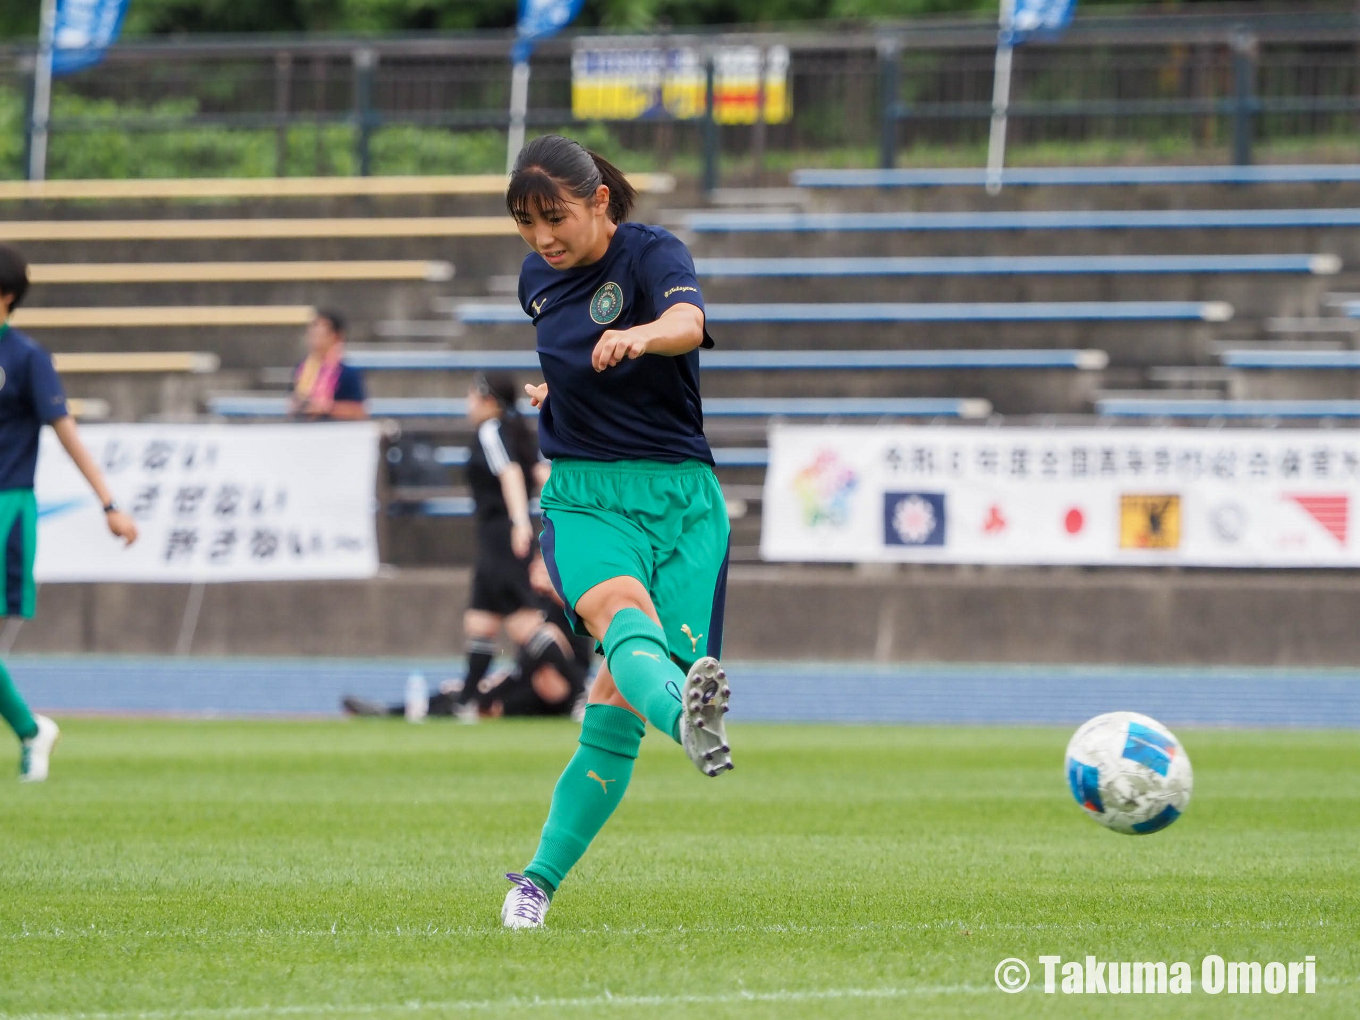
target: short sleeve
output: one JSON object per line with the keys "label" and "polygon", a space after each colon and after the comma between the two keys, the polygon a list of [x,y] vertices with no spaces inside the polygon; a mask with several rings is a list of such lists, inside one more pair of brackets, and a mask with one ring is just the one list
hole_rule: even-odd
{"label": "short sleeve", "polygon": [[62,384],[53,364],[51,357],[45,350],[35,350],[30,360],[29,371],[29,396],[37,416],[43,423],[48,424],[68,415],[67,401]]}
{"label": "short sleeve", "polygon": [[[638,284],[651,300],[658,316],[677,304],[692,304],[704,310],[705,306],[690,252],[680,240],[669,234],[663,234],[643,250],[638,263]],[[703,348],[712,348],[714,343],[705,326]]]}
{"label": "short sleeve", "polygon": [[362,373],[357,369],[348,365],[342,365],[333,398],[336,401],[357,402],[362,403],[367,398]]}

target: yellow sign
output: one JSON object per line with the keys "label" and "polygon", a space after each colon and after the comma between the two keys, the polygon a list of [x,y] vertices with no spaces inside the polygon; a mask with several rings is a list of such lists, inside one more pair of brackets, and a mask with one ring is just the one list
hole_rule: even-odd
{"label": "yellow sign", "polygon": [[1181,497],[1177,495],[1122,495],[1120,501],[1120,549],[1149,549],[1172,550],[1179,548],[1181,535]]}
{"label": "yellow sign", "polygon": [[[706,71],[701,51],[690,48],[636,48],[603,44],[598,40],[587,40],[577,45],[572,58],[572,115],[579,120],[624,120],[654,118],[695,119],[705,115]],[[789,51],[786,47],[729,46],[715,50],[714,119],[721,124],[755,124],[762,101],[766,123],[784,123],[792,117],[788,83]]]}

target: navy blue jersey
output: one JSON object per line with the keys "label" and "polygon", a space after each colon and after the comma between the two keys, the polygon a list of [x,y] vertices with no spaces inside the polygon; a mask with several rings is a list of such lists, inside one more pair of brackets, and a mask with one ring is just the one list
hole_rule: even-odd
{"label": "navy blue jersey", "polygon": [[41,427],[68,414],[65,394],[49,354],[24,334],[4,325],[0,329],[0,489],[33,489]]}
{"label": "navy blue jersey", "polygon": [[[592,366],[592,353],[603,332],[651,323],[672,306],[683,303],[704,307],[690,253],[678,239],[662,228],[625,222],[619,225],[602,260],[586,266],[555,270],[536,252],[526,257],[520,274],[519,299],[536,326],[538,355],[550,395],[540,411],[539,438],[543,456],[608,461],[639,459],[673,462],[695,459],[714,463],[703,429],[698,350],[676,357],[647,354],[597,373]],[[703,347],[714,346],[706,331]]]}
{"label": "navy blue jersey", "polygon": [[334,401],[365,402],[366,394],[363,376],[361,370],[342,362],[333,397]]}

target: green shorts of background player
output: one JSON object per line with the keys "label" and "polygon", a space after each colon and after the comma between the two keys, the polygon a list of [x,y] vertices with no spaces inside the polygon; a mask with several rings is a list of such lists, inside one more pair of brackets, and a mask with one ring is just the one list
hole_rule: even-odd
{"label": "green shorts of background player", "polygon": [[[50,355],[29,338],[10,327],[9,318],[28,290],[28,266],[20,254],[12,248],[0,245],[0,617],[26,619],[34,615],[36,599],[35,570],[38,512],[34,484],[39,437],[43,425],[51,425],[68,455],[87,480],[104,509],[109,530],[130,545],[138,532],[132,519],[118,510],[97,464],[81,441]],[[20,780],[37,783],[48,778],[50,755],[60,734],[54,721],[31,712],[5,666],[0,662],[0,715],[21,741]]]}

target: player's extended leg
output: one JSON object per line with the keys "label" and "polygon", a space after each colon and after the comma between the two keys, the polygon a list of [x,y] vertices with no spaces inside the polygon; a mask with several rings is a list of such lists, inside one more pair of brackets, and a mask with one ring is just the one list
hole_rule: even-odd
{"label": "player's extended leg", "polygon": [[[37,503],[31,490],[0,491],[0,622],[8,616],[25,619],[33,617],[36,597],[33,574],[36,546]],[[60,734],[53,720],[33,714],[20,694],[4,664],[0,662],[0,715],[21,740],[20,779],[26,782],[42,781],[47,778],[50,754]]]}
{"label": "player's extended leg", "polygon": [[497,639],[502,625],[502,617],[498,614],[469,608],[464,615],[464,626],[467,669],[462,690],[456,699],[459,706],[475,700],[478,684],[488,671],[498,649]]}
{"label": "player's extended leg", "polygon": [[[516,884],[507,895],[502,914],[503,922],[510,927],[540,927],[550,898],[620,803],[630,781],[645,729],[643,721],[628,708],[595,702],[587,707],[577,750],[556,784],[537,852],[522,876],[509,876]],[[600,673],[607,676],[607,665]]]}

